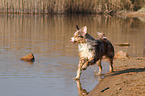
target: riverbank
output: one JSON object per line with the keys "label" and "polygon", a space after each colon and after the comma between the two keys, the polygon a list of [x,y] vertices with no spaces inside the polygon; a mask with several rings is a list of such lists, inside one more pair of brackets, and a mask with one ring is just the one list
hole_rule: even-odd
{"label": "riverbank", "polygon": [[132,57],[129,59],[115,59],[114,61],[114,65],[115,73],[110,74],[106,75],[106,77],[100,81],[98,85],[90,92],[88,96],[144,96],[145,94],[145,82],[144,84],[145,78],[145,57],[138,57],[134,58]]}
{"label": "riverbank", "polygon": [[111,12],[117,12],[123,10],[130,10],[135,11],[141,8],[144,4],[145,3],[144,0],[136,0],[138,1],[130,0],[0,0],[0,12],[3,13],[21,14],[56,14],[65,14],[63,13],[72,14],[95,14],[102,13],[100,14]]}

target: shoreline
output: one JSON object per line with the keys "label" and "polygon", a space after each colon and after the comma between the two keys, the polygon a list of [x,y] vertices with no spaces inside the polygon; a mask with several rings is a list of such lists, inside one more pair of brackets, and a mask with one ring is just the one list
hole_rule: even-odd
{"label": "shoreline", "polygon": [[145,82],[144,84],[145,78],[145,57],[132,57],[129,59],[115,59],[114,62],[114,66],[115,72],[110,74],[107,74],[98,84],[93,90],[89,92],[88,96],[141,96],[145,95]]}

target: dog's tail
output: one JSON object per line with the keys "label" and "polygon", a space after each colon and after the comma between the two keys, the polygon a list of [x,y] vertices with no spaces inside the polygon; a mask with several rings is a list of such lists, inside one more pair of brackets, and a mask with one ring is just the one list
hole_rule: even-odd
{"label": "dog's tail", "polygon": [[102,39],[107,40],[107,36],[106,38],[104,33],[97,32],[98,35],[100,39]]}

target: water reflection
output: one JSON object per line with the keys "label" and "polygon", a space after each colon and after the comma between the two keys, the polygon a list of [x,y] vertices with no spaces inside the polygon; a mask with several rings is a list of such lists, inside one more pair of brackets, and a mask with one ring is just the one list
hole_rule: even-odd
{"label": "water reflection", "polygon": [[86,96],[90,93],[88,92],[87,91],[87,90],[82,88],[82,86],[80,80],[77,80],[76,83],[77,83],[78,93],[79,96]]}
{"label": "water reflection", "polygon": [[[76,30],[75,25],[84,26],[84,25],[88,26],[88,31],[93,37],[97,38],[96,30],[104,32],[110,41],[114,44],[127,43],[131,45],[128,47],[123,47],[115,46],[115,50],[116,52],[120,50],[124,51],[128,53],[132,56],[144,56],[145,52],[145,47],[144,35],[145,31],[144,27],[145,23],[140,21],[140,19],[132,18],[126,18],[126,19],[115,17],[95,15],[89,15],[85,16],[77,15],[72,16],[58,15],[53,16],[43,15],[12,15],[0,14],[0,75],[0,84],[3,88],[0,93],[0,95],[4,96],[9,96],[10,94],[5,92],[9,91],[13,96],[18,96],[23,93],[32,93],[26,96],[39,96],[43,94],[43,96],[47,96],[49,93],[53,96],[58,96],[60,93],[64,96],[76,96],[78,95],[77,91],[75,81],[73,81],[73,77],[75,77],[78,61],[78,52],[77,46],[69,42],[70,36],[71,38]],[[98,67],[92,66],[82,73],[81,81],[82,85],[78,82],[81,86],[89,92],[91,90],[95,87],[98,82],[98,78],[99,77],[95,78],[93,73],[93,69],[97,70]],[[33,64],[28,64],[27,62],[23,62],[19,60],[23,55],[33,53],[36,59]],[[104,74],[108,69],[108,65],[103,65],[105,69]],[[36,89],[39,92],[35,92]],[[13,89],[12,91],[9,89]]]}
{"label": "water reflection", "polygon": [[[0,38],[2,50],[3,49],[7,50],[12,49],[10,50],[15,49],[19,51],[23,49],[27,49],[27,51],[30,50],[37,53],[58,53],[58,52],[63,55],[76,55],[76,45],[74,48],[68,41],[71,36],[72,36],[76,29],[75,28],[76,23],[80,26],[84,26],[84,25],[88,26],[88,32],[96,38],[97,38],[96,31],[101,31],[105,33],[107,37],[111,40],[113,44],[124,43],[130,43],[131,46],[128,48],[116,47],[116,51],[121,50],[128,52],[131,56],[143,56],[144,46],[144,35],[145,31],[144,26],[144,22],[141,22],[139,19],[135,18],[130,18],[124,19],[115,17],[103,16],[95,16],[97,15],[91,16],[72,16],[68,17],[63,15],[52,16],[34,15],[0,15],[0,22],[1,28],[0,30],[1,34]],[[44,47],[39,47],[42,46]]]}
{"label": "water reflection", "polygon": [[[83,87],[83,83],[79,80],[76,80],[77,87],[78,91],[78,96],[87,96],[89,94],[90,90],[88,92],[87,88]],[[102,76],[95,76],[95,80],[96,78],[98,83],[101,82],[102,78],[104,78],[103,74]]]}

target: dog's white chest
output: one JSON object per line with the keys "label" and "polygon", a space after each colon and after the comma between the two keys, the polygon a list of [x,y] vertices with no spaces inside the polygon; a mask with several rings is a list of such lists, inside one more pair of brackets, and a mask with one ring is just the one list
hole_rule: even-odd
{"label": "dog's white chest", "polygon": [[89,50],[91,46],[86,43],[82,44],[79,44],[78,46],[80,54],[80,58],[81,57],[88,59],[92,58],[93,56],[92,52]]}

